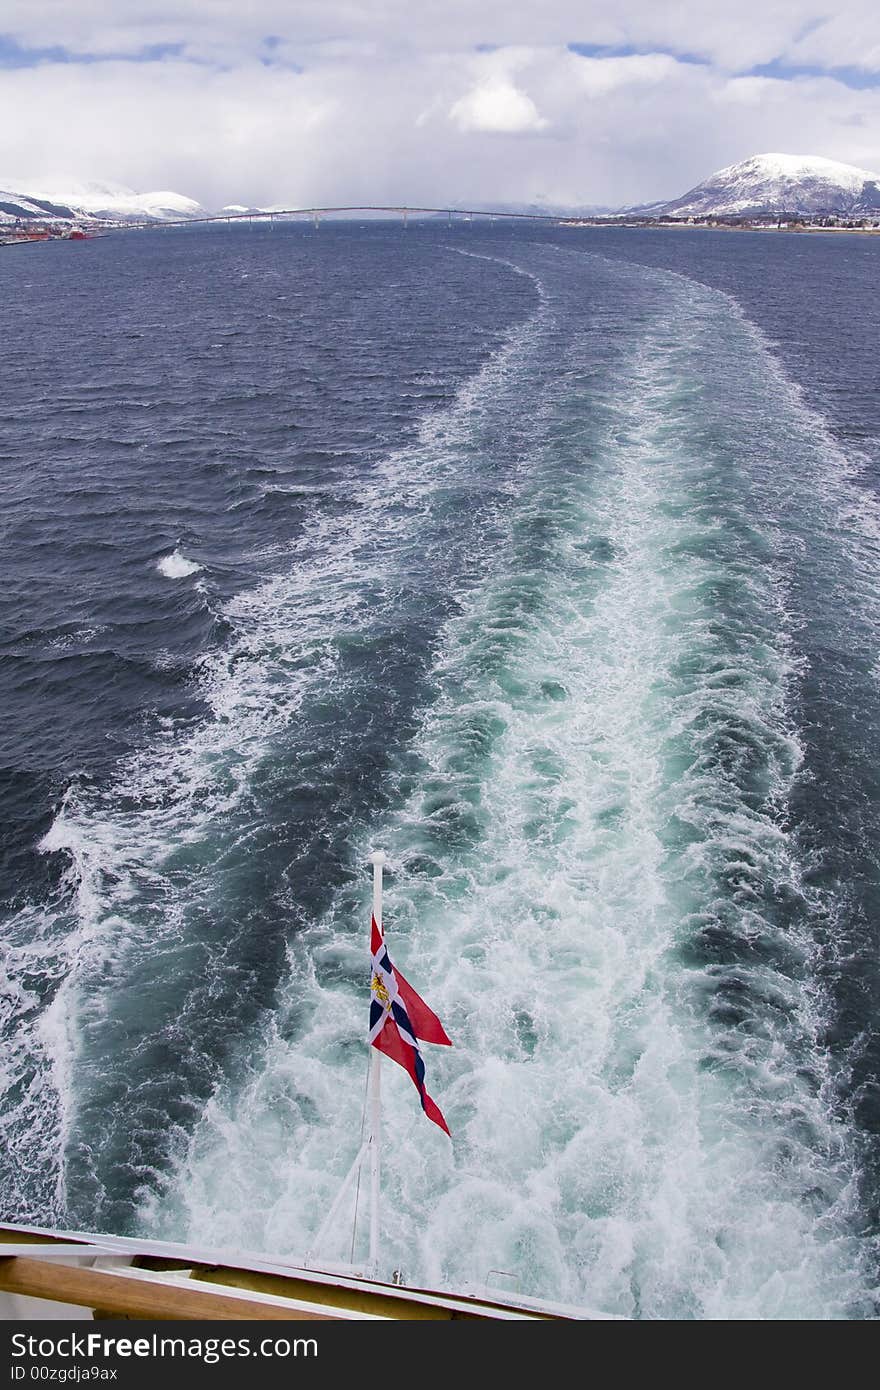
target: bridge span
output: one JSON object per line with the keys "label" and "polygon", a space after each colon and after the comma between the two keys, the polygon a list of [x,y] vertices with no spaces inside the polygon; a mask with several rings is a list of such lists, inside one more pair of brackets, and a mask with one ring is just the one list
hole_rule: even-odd
{"label": "bridge span", "polygon": [[481,218],[490,220],[507,219],[526,220],[559,224],[574,220],[559,214],[506,211],[479,209],[413,206],[407,205],[346,205],[342,206],[261,209],[217,213],[199,217],[142,221],[130,225],[145,228],[155,228],[220,223],[264,221],[287,218],[311,218],[317,223],[322,216],[369,214],[385,214],[402,218],[405,224],[409,216],[446,216],[448,220]]}

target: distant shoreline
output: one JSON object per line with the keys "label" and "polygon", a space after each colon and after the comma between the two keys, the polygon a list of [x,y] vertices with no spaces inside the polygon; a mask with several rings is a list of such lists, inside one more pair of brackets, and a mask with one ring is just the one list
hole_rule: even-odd
{"label": "distant shoreline", "polygon": [[788,234],[797,235],[806,233],[815,234],[880,236],[880,227],[830,227],[806,224],[795,226],[737,225],[718,223],[693,223],[666,221],[629,223],[606,221],[572,222],[561,220],[558,224],[562,229],[577,230],[586,228],[606,230],[716,231],[728,233]]}
{"label": "distant shoreline", "polygon": [[[789,234],[817,234],[863,236],[880,236],[880,226],[825,226],[812,223],[777,225],[771,223],[695,222],[674,219],[623,221],[615,218],[571,219],[550,214],[495,213],[479,211],[470,213],[450,209],[450,219],[457,225],[477,218],[487,221],[529,221],[549,223],[562,230],[713,231],[732,233]],[[32,244],[49,240],[79,240],[107,236],[114,232],[141,230],[181,230],[207,225],[228,226],[246,222],[268,223],[275,220],[282,225],[314,215],[297,209],[287,213],[265,214],[235,214],[231,216],[189,219],[179,222],[120,223],[112,226],[88,224],[88,230],[77,227],[72,237],[68,226],[62,230],[42,224],[37,235],[0,235],[0,246]],[[405,208],[395,211],[416,223],[436,224],[440,219],[434,210]],[[354,218],[333,216],[332,212],[321,219],[329,224],[354,224]],[[398,218],[372,218],[376,225]]]}

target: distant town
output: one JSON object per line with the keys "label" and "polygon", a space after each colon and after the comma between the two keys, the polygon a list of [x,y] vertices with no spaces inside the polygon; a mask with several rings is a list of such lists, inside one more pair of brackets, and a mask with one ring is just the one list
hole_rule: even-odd
{"label": "distant town", "polygon": [[833,215],[801,216],[770,215],[764,216],[697,216],[677,217],[670,215],[651,216],[625,215],[570,218],[559,219],[559,225],[570,227],[601,226],[656,228],[703,228],[746,231],[829,231],[880,232],[880,215],[853,217]]}
{"label": "distant town", "polygon": [[100,231],[91,229],[87,226],[51,223],[44,225],[13,223],[0,231],[0,245],[19,245],[56,239],[69,240],[84,240],[103,233],[104,227]]}

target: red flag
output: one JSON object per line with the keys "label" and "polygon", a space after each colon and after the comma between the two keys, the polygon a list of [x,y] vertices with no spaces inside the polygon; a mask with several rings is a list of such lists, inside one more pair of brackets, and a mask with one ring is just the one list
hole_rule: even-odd
{"label": "red flag", "polygon": [[421,1040],[439,1045],[453,1046],[437,1016],[411,986],[407,982],[398,968],[394,966],[394,972],[397,980],[399,992],[416,1037]]}
{"label": "red flag", "polygon": [[373,1046],[405,1069],[418,1089],[422,1107],[426,1115],[430,1119],[449,1135],[450,1131],[443,1115],[439,1108],[427,1092],[424,1083],[424,1064],[419,1050],[406,1041],[394,1019],[390,1014],[385,1024],[373,1041]]}

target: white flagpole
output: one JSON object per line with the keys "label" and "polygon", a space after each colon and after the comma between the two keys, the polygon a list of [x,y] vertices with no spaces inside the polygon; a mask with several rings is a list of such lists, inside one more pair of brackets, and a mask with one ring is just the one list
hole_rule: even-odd
{"label": "white flagpole", "polygon": [[[371,1201],[369,1254],[371,1270],[374,1274],[378,1273],[379,1249],[380,1152],[381,1116],[380,1084],[381,1080],[381,1054],[377,1048],[372,1047],[370,1082],[370,1135],[369,1139],[371,1186]],[[383,867],[386,861],[386,854],[379,849],[370,856],[370,861],[373,865],[373,912],[378,928],[382,931],[382,907]]]}

